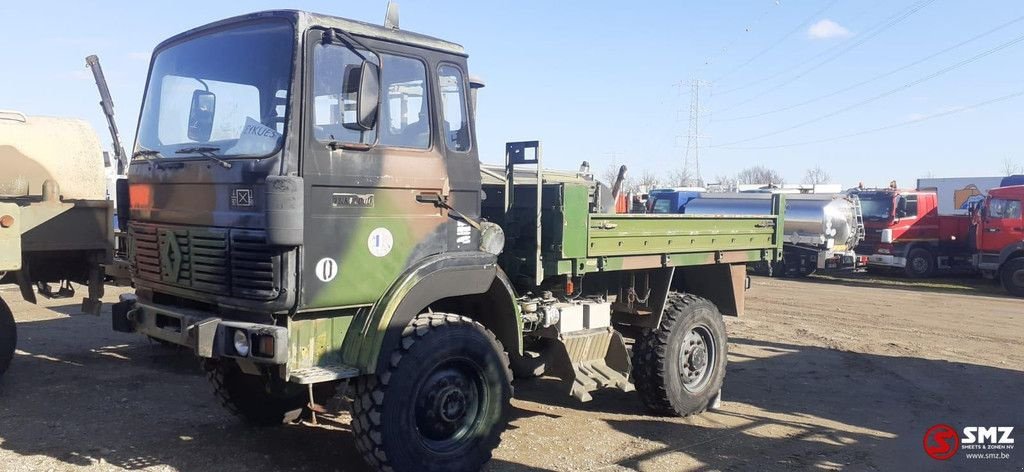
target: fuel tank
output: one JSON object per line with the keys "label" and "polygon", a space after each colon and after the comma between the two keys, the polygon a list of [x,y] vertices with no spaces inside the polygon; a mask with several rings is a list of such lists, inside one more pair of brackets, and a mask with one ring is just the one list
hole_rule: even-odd
{"label": "fuel tank", "polygon": [[[785,243],[839,250],[853,249],[863,237],[863,233],[858,231],[859,219],[859,206],[853,197],[840,194],[795,194],[786,196],[786,209],[783,227]],[[758,215],[771,213],[771,193],[705,193],[685,205],[684,213],[698,215]]]}

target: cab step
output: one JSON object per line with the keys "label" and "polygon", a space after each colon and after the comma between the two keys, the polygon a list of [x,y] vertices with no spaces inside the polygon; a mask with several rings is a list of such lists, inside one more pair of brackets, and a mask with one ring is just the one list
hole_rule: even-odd
{"label": "cab step", "polygon": [[338,365],[315,366],[292,370],[289,374],[289,382],[306,385],[350,378],[360,375],[358,368],[340,364]]}

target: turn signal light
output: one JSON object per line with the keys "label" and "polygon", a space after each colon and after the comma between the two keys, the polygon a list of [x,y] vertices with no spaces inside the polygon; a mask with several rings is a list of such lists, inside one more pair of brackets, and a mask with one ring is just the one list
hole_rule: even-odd
{"label": "turn signal light", "polygon": [[263,357],[273,357],[275,353],[275,340],[273,336],[262,335],[258,337],[258,342],[256,355]]}
{"label": "turn signal light", "polygon": [[5,215],[1,217],[0,218],[0,227],[7,228],[11,227],[14,223],[14,217],[10,215]]}

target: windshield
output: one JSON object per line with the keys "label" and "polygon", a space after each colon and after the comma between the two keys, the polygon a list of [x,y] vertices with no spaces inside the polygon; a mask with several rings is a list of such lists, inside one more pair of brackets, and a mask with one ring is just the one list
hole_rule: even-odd
{"label": "windshield", "polygon": [[891,218],[893,213],[893,199],[892,195],[883,194],[867,195],[863,193],[859,195],[863,218],[875,220],[887,220]]}
{"label": "windshield", "polygon": [[154,61],[140,121],[135,154],[165,157],[187,157],[205,154],[260,157],[276,152],[283,140],[293,47],[293,35],[290,23],[282,20],[259,22],[206,34],[175,44],[160,51]]}
{"label": "windshield", "polygon": [[673,199],[669,196],[659,197],[661,196],[653,196],[654,201],[652,207],[652,213],[663,214],[673,213],[672,202],[673,204]]}

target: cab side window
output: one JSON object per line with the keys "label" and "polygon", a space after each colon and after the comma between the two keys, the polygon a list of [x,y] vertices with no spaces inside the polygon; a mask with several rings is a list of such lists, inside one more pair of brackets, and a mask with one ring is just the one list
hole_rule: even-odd
{"label": "cab side window", "polygon": [[462,152],[470,149],[470,139],[468,123],[468,116],[465,97],[465,87],[462,72],[457,68],[451,65],[441,65],[438,70],[438,82],[442,100],[443,132],[443,138],[449,150]]}
{"label": "cab side window", "polygon": [[906,213],[907,217],[916,217],[918,214],[918,195],[908,195],[906,198]]}
{"label": "cab side window", "polygon": [[421,61],[411,58],[382,54],[381,78],[382,82],[382,100],[379,125],[380,131],[380,144],[390,146],[420,149],[427,149],[430,145],[430,111],[425,66]]}
{"label": "cab side window", "polygon": [[991,218],[1010,219],[1020,219],[1022,214],[1021,201],[1017,200],[1012,200],[994,198],[990,200],[989,207],[989,215]]}
{"label": "cab side window", "polygon": [[[313,91],[314,113],[314,135],[317,140],[325,142],[342,142],[372,144],[376,139],[377,130],[364,131],[356,129],[356,102],[359,86],[360,71],[363,59],[359,54],[345,46],[332,44],[320,44],[314,47],[313,69],[314,81]],[[360,51],[369,61],[377,61],[376,57],[370,52]]]}

